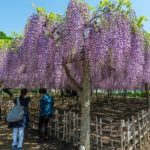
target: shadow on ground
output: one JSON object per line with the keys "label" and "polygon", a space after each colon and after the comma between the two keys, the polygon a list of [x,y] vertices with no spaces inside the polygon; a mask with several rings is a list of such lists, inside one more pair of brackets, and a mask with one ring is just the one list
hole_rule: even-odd
{"label": "shadow on ground", "polygon": [[[72,144],[68,144],[64,142],[62,142],[56,139],[57,138],[52,138],[52,137],[46,142],[42,144],[38,144],[37,141],[37,136],[33,133],[30,138],[25,138],[23,149],[24,150],[77,150],[77,148],[75,148]],[[1,121],[0,124],[0,150],[11,150],[12,134],[12,130],[7,128],[7,124],[5,122]],[[31,133],[30,134],[33,132],[31,131],[30,131]]]}

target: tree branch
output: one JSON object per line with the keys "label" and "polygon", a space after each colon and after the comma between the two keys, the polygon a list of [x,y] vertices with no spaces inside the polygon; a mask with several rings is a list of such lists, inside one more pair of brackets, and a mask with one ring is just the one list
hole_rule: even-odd
{"label": "tree branch", "polygon": [[67,57],[70,59],[65,60],[64,58],[63,63],[64,64],[69,64],[77,62],[79,62],[83,61],[82,54],[82,52],[74,54],[74,56]]}
{"label": "tree branch", "polygon": [[72,76],[70,73],[70,71],[67,66],[67,64],[63,64],[63,66],[67,76],[68,77],[73,88],[77,91],[78,95],[80,95],[81,94],[82,88],[76,81]]}

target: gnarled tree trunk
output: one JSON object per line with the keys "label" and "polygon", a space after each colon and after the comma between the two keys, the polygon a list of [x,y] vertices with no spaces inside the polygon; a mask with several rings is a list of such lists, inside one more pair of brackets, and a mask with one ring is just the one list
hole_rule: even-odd
{"label": "gnarled tree trunk", "polygon": [[83,81],[82,85],[81,102],[81,130],[80,141],[81,147],[80,145],[80,150],[90,150],[90,86],[89,69],[89,65],[88,60],[84,59],[83,64]]}
{"label": "gnarled tree trunk", "polygon": [[90,96],[91,92],[90,87],[89,67],[89,63],[87,59],[86,60],[85,56],[83,52],[82,66],[83,64],[83,75],[82,86],[79,85],[76,81],[71,74],[69,68],[68,70],[67,64],[65,64],[63,65],[67,76],[70,82],[73,89],[76,90],[81,99],[81,123],[80,140],[80,150],[90,150]]}

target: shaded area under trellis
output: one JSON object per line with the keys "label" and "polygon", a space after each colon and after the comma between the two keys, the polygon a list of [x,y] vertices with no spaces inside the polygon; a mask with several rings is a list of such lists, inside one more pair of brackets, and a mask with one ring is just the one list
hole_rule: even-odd
{"label": "shaded area under trellis", "polygon": [[[49,139],[46,143],[40,144],[37,143],[37,131],[35,130],[30,129],[29,131],[30,135],[30,137],[26,137],[25,140],[23,148],[23,150],[67,150],[65,149],[70,150],[78,150],[71,144],[70,144],[63,142],[60,141],[54,137],[49,138]],[[11,130],[7,128],[6,122],[2,121],[0,123],[0,150],[11,150],[11,146],[12,138]]]}
{"label": "shaded area under trellis", "polygon": [[[105,132],[109,137],[110,129],[110,125],[109,127],[110,122],[117,123],[121,123],[121,119],[126,119],[124,120],[131,119],[132,116],[135,115],[142,110],[147,108],[146,105],[146,100],[141,98],[128,98],[125,100],[120,97],[116,97],[111,100],[108,106],[107,101],[102,98],[98,97],[98,98],[93,97],[92,99],[91,108],[91,122],[94,122],[94,126],[95,126],[96,116],[98,117],[96,118],[101,118],[106,121],[103,121],[103,123],[107,125],[102,126],[104,130],[109,130]],[[60,97],[56,97],[55,100],[55,108],[57,108],[61,114],[64,111],[66,111],[66,113],[70,111],[80,114],[80,105],[77,110],[76,107],[76,99],[75,97],[69,98],[71,97],[64,97],[64,101],[63,105]],[[32,118],[32,120],[37,122],[38,120],[37,116],[38,108],[38,97],[33,97],[32,100],[30,110]],[[7,101],[7,100],[3,103],[6,103],[5,108],[3,108],[2,112],[6,111],[6,108],[10,105],[12,101]],[[72,146],[72,145],[61,142],[59,141],[61,140],[56,140],[57,145],[59,145],[59,143],[64,146]],[[113,133],[116,129],[116,132],[117,136],[120,131],[119,130],[120,127],[113,129],[114,130]],[[109,141],[109,139],[104,137],[103,142],[107,144],[107,141]],[[95,135],[95,127],[93,128],[92,126],[91,130]],[[35,129],[33,133],[33,137],[35,137],[34,134],[36,131]],[[50,143],[54,143],[51,141],[50,139]],[[95,136],[94,134],[94,139],[96,139]],[[64,149],[59,149],[62,150]],[[70,150],[72,149],[67,149]]]}

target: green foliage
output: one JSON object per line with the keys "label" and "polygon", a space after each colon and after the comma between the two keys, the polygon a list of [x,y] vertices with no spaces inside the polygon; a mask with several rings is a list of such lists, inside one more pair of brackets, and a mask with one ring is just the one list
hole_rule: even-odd
{"label": "green foliage", "polygon": [[[131,90],[127,90],[127,96],[130,97],[144,97],[145,96],[145,92],[141,90],[135,90],[137,91]],[[123,91],[118,91],[114,93],[114,95],[119,96],[124,96],[124,91],[122,90]]]}
{"label": "green foliage", "polygon": [[46,14],[46,10],[44,8],[37,6],[33,3],[32,2],[32,7],[34,7],[36,9],[37,13],[42,14],[40,15],[45,15]]}
{"label": "green foliage", "polygon": [[[86,4],[88,8],[90,12],[91,11],[95,10],[95,7],[92,6],[87,3]],[[85,1],[84,0],[83,0],[76,1],[80,4],[78,5],[82,4],[85,4]]]}
{"label": "green foliage", "polygon": [[12,38],[15,39],[23,38],[23,34],[14,32],[12,32],[11,35]]}
{"label": "green foliage", "polygon": [[100,7],[105,7],[109,5],[110,3],[110,1],[108,0],[104,0],[100,1]]}
{"label": "green foliage", "polygon": [[6,37],[6,34],[4,32],[0,31],[0,39],[2,39]]}
{"label": "green foliage", "polygon": [[143,27],[143,22],[148,21],[147,17],[143,16],[141,16],[137,18],[137,25],[139,28]]}
{"label": "green foliage", "polygon": [[124,6],[129,10],[131,10],[132,4],[131,6],[131,1],[129,0],[117,0],[117,1],[120,6]]}
{"label": "green foliage", "polygon": [[12,33],[11,36],[8,36],[3,32],[1,30],[0,35],[0,49],[2,50],[6,50],[11,49],[15,44],[17,48],[17,44],[18,46],[19,44],[17,39],[22,39],[23,38],[23,34],[19,34],[15,32]]}
{"label": "green foliage", "polygon": [[139,97],[143,97],[144,96],[144,92],[142,91],[135,91],[137,92],[132,91],[128,91],[127,95],[130,97],[136,97],[134,96]]}
{"label": "green foliage", "polygon": [[145,31],[144,32],[146,37],[150,42],[150,33]]}
{"label": "green foliage", "polygon": [[34,6],[38,14],[43,15],[46,17],[47,21],[52,22],[61,22],[62,20],[62,15],[54,13],[55,12],[49,12],[51,13],[45,12],[47,11],[43,8],[38,6],[35,6],[35,4],[32,4],[33,8]]}
{"label": "green foliage", "polygon": [[136,15],[134,16],[132,14],[134,12],[132,8],[132,5],[131,0],[114,0],[116,1],[110,0],[102,0],[100,3],[100,10],[105,10],[106,7],[108,11],[109,10],[115,10],[119,11],[124,14],[124,15],[128,17],[131,13],[132,17],[134,18],[130,18],[132,19],[131,24],[132,22],[133,31],[135,30],[139,30],[139,29],[141,30],[143,26],[143,24],[146,20],[147,21],[149,20],[144,16],[137,17]]}
{"label": "green foliage", "polygon": [[6,35],[4,32],[0,31],[0,49],[4,50],[10,48],[12,43],[12,39],[14,38],[11,37]]}
{"label": "green foliage", "polygon": [[12,40],[10,39],[0,39],[0,49],[5,50],[6,50],[10,48],[11,48],[12,42]]}
{"label": "green foliage", "polygon": [[[147,17],[143,16],[138,17],[134,16],[136,17],[132,18],[132,22],[130,23],[132,23],[133,31],[136,30],[134,31],[138,30],[142,32],[143,34],[143,23],[146,21],[148,21]],[[146,35],[148,39],[150,38],[149,34],[147,33]]]}
{"label": "green foliage", "polygon": [[0,31],[0,39],[5,39],[9,40],[10,39],[11,41],[12,37],[6,35],[4,32]]}
{"label": "green foliage", "polygon": [[41,14],[46,14],[46,12],[44,8],[40,7],[36,7],[36,11]]}
{"label": "green foliage", "polygon": [[88,9],[91,11],[95,10],[95,8],[93,6],[89,5],[88,4]]}
{"label": "green foliage", "polygon": [[63,20],[62,15],[51,12],[52,13],[48,13],[47,15],[47,19],[52,22],[61,22]]}
{"label": "green foliage", "polygon": [[35,94],[38,94],[39,90],[38,88],[36,89],[32,89],[31,92]]}
{"label": "green foliage", "polygon": [[132,4],[131,6],[131,1],[129,0],[114,0],[116,1],[110,0],[101,0],[99,5],[101,9],[107,8],[112,9],[118,9],[116,10],[121,11],[128,14],[129,13],[131,12]]}
{"label": "green foliage", "polygon": [[52,12],[53,13],[49,13],[48,16],[48,18],[51,20],[55,20],[57,18],[56,14]]}

